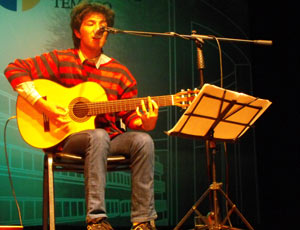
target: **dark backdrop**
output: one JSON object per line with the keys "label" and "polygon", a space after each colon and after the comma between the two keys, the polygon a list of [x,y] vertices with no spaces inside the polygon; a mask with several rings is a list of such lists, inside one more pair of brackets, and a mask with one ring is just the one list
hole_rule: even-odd
{"label": "dark backdrop", "polygon": [[296,108],[299,88],[296,69],[299,64],[299,58],[297,55],[296,36],[297,30],[295,21],[297,16],[292,9],[294,4],[286,2],[272,1],[263,2],[261,1],[249,1],[250,5],[250,11],[251,33],[253,37],[259,37],[272,38],[274,43],[272,47],[268,48],[255,46],[252,50],[253,54],[253,69],[254,93],[270,99],[273,103],[263,120],[259,120],[256,125],[256,133],[259,167],[259,176],[261,207],[262,227],[259,229],[285,229],[289,226],[297,226],[290,220],[298,218],[298,197],[297,189],[294,185],[299,175],[299,151],[297,146],[299,125],[297,120],[299,116],[299,110]]}
{"label": "dark backdrop", "polygon": [[[255,132],[250,131],[245,140],[240,146],[247,154],[241,155],[242,159],[231,172],[234,176],[238,175],[241,181],[231,181],[232,190],[231,196],[256,229],[279,229],[280,226],[297,222],[297,177],[299,169],[299,158],[297,154],[298,144],[296,139],[299,126],[298,121],[299,113],[296,108],[297,102],[297,66],[299,62],[297,55],[296,34],[291,32],[289,28],[295,26],[290,18],[293,14],[285,15],[287,8],[287,2],[245,1],[232,0],[228,1],[214,0],[209,2],[216,8],[245,28],[248,37],[252,39],[271,39],[274,43],[272,47],[260,46],[249,46],[240,48],[249,55],[252,71],[252,90],[240,84],[238,86],[256,96],[271,100],[273,103],[263,116],[255,123]],[[162,228],[169,228],[166,224],[174,225],[182,216],[208,185],[206,180],[205,161],[200,170],[194,163],[194,170],[190,169],[194,159],[198,159],[200,144],[187,141],[169,139],[170,143],[167,156],[170,158],[174,157],[174,161],[165,160],[166,153],[158,153],[162,164],[163,178],[167,189],[160,198],[169,200],[165,217],[166,222],[162,223]],[[197,86],[199,82],[196,75],[191,69],[191,55],[180,51],[190,49],[189,45],[180,40],[169,42],[169,53],[165,59],[171,59],[169,76],[178,75],[177,79],[170,77],[169,92],[173,93],[181,87]],[[190,33],[190,28],[181,30],[190,20],[197,21],[196,13],[192,18],[188,18],[189,12],[195,12],[202,1],[192,0],[188,1],[169,1],[176,11],[169,12],[172,19],[167,30],[174,30],[180,33]],[[196,29],[205,29],[203,25],[210,26],[205,32],[210,33],[212,28],[222,36],[233,35],[240,36],[237,31],[226,29],[227,24],[215,19],[214,15],[209,12],[206,16],[200,15],[202,25],[196,23],[192,25]],[[208,67],[216,60],[212,42],[207,44],[206,53]],[[156,22],[149,20],[150,25],[139,24],[135,30],[157,30]],[[170,110],[168,117],[168,126],[179,118],[180,111]],[[160,87],[152,87],[150,78],[140,80],[146,80],[145,93],[159,90]],[[245,172],[250,165],[257,165],[257,170],[249,171],[242,175],[238,174],[241,171]],[[224,51],[235,51],[228,53],[234,56],[236,51],[225,45]],[[165,130],[165,121],[161,120],[161,124],[159,131]],[[206,71],[213,75],[218,71],[211,68]],[[191,172],[198,172],[201,176],[190,177]],[[139,67],[131,66],[133,71],[139,73]],[[4,165],[2,165],[2,176],[6,178]],[[8,187],[4,195],[10,196]],[[194,155],[182,156],[192,151]],[[151,59],[149,63],[161,62]],[[254,147],[256,161],[252,156]],[[238,8],[239,4],[249,7]],[[136,39],[143,47],[143,41]],[[139,55],[144,59],[143,51]],[[161,136],[154,132],[154,137]],[[257,184],[257,191],[252,187]],[[123,1],[124,5],[122,9],[126,9],[126,5]],[[176,63],[184,63],[175,67]],[[244,163],[250,158],[249,164]],[[157,6],[156,14],[160,12]],[[168,48],[162,43],[161,47]],[[162,14],[161,19],[166,20]],[[136,6],[140,1],[135,1]],[[258,173],[253,177],[253,172]],[[147,46],[149,52],[151,46]],[[233,156],[239,156],[238,152]],[[240,171],[235,169],[241,167]],[[117,54],[122,58],[122,54]],[[194,78],[189,77],[194,74]],[[9,88],[4,90],[9,92]],[[217,79],[208,79],[212,81]]]}

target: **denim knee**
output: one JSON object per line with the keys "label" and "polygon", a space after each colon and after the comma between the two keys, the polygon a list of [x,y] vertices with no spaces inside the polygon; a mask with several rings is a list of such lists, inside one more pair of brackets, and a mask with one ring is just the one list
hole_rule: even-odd
{"label": "denim knee", "polygon": [[154,151],[154,143],[152,137],[147,133],[139,132],[136,137],[133,141],[134,144],[132,145],[136,145],[139,149],[142,148],[146,150],[145,154],[152,154]]}
{"label": "denim knee", "polygon": [[103,129],[95,129],[93,130],[86,130],[86,133],[89,134],[90,139],[94,139],[96,141],[104,141],[109,142],[110,140],[110,138],[107,132]]}

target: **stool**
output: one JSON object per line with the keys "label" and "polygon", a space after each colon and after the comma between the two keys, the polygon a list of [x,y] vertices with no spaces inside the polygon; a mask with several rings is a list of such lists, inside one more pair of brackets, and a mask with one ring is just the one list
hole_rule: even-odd
{"label": "stool", "polygon": [[[59,152],[55,153],[45,153],[44,160],[43,190],[43,230],[48,230],[48,219],[49,221],[49,230],[55,230],[55,212],[54,189],[54,171],[64,171],[82,173],[84,172],[84,159],[80,156],[75,155],[68,153]],[[130,167],[130,159],[126,158],[125,156],[120,154],[120,155],[109,156],[107,159],[107,171],[113,171],[128,170]]]}

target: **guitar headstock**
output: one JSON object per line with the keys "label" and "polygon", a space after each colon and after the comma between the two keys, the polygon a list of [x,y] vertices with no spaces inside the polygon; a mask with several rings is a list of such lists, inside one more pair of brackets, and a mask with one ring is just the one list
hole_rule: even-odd
{"label": "guitar headstock", "polygon": [[182,90],[174,95],[174,105],[178,106],[184,109],[187,109],[194,99],[198,94],[200,90],[199,89],[189,90],[191,89],[183,90],[182,88]]}

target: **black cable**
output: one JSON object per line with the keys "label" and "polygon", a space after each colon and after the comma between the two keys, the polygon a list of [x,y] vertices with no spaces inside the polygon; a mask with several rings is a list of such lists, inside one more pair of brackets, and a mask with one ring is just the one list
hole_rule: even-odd
{"label": "black cable", "polygon": [[211,36],[215,39],[218,46],[219,57],[220,67],[220,87],[223,88],[223,78],[224,80],[223,73],[223,66],[222,53],[221,46],[219,41],[217,37],[213,36]]}
{"label": "black cable", "polygon": [[17,208],[19,217],[19,219],[21,226],[23,226],[21,214],[20,208],[16,197],[15,190],[13,184],[12,178],[10,170],[8,156],[6,140],[6,131],[9,121],[16,118],[16,116],[9,117],[5,124],[4,129],[4,143],[5,155],[6,159],[7,167],[8,172],[9,180],[10,183],[13,196],[16,203]]}
{"label": "black cable", "polygon": [[[225,193],[228,197],[229,189],[229,162],[228,157],[227,146],[226,142],[224,142],[224,146],[225,164]],[[212,37],[215,39],[218,46],[220,70],[220,87],[223,88],[223,78],[224,80],[223,73],[223,68],[222,51],[221,46],[219,40],[214,36]],[[225,205],[226,211],[228,214],[228,202],[226,198],[226,203]],[[232,226],[232,224],[230,218],[228,220],[230,226]]]}

